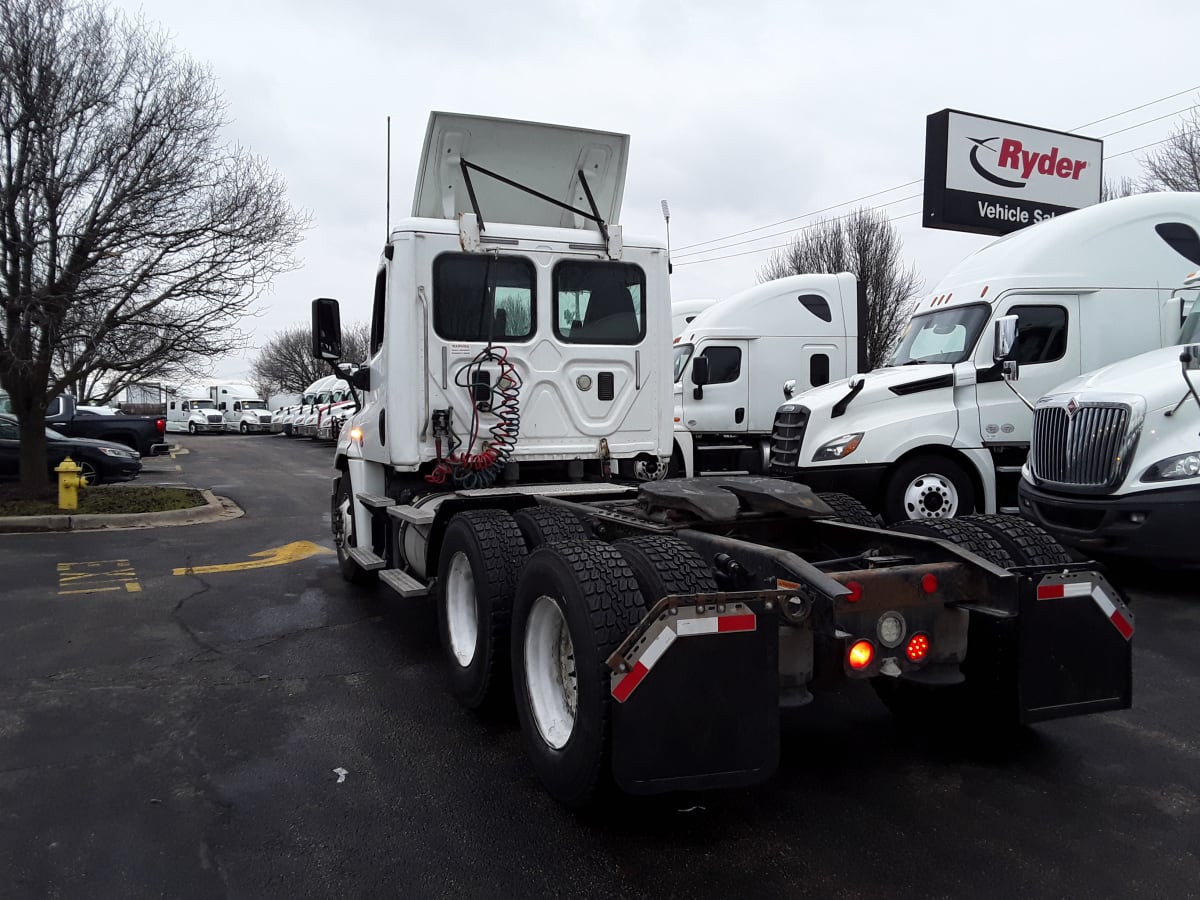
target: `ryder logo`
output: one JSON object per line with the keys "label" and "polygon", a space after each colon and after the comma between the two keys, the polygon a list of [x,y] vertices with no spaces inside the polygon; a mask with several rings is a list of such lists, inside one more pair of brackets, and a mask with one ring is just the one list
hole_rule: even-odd
{"label": "ryder logo", "polygon": [[[1024,188],[1035,173],[1057,179],[1077,181],[1088,164],[1085,160],[1074,159],[1063,154],[1058,147],[1052,147],[1049,153],[1026,150],[1020,140],[1009,138],[992,137],[983,139],[967,137],[973,144],[969,157],[971,165],[975,172],[987,181],[1004,187],[1016,189]],[[986,164],[980,158],[980,150],[998,155],[997,159]],[[1007,177],[1010,170],[1016,177]],[[1003,175],[992,169],[1004,170]]]}

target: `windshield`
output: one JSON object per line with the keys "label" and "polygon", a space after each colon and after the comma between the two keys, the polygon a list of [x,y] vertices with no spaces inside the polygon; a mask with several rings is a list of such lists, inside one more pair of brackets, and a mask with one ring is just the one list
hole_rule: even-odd
{"label": "windshield", "polygon": [[990,307],[983,304],[955,307],[915,316],[910,320],[900,344],[889,365],[898,366],[931,363],[960,363],[969,356],[990,313]]}
{"label": "windshield", "polygon": [[188,401],[193,409],[200,409],[211,408],[214,402],[207,398],[202,398],[200,399],[192,399]]}
{"label": "windshield", "polygon": [[264,401],[258,400],[242,400],[242,408],[245,410],[263,410],[267,409],[267,405]]}
{"label": "windshield", "polygon": [[673,379],[674,383],[679,383],[687,363],[693,351],[693,345],[689,344],[679,344],[674,346],[674,375]]}

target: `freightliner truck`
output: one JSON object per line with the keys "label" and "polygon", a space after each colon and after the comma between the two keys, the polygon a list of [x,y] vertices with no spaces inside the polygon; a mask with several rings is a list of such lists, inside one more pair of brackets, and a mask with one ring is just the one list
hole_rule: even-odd
{"label": "freightliner truck", "polygon": [[981,723],[1001,727],[1130,706],[1132,617],[1117,590],[1091,565],[1072,562],[1059,545],[1030,523],[990,515],[883,530],[860,504],[839,493],[818,495],[802,484],[756,476],[663,479],[672,448],[671,310],[666,249],[660,241],[626,237],[618,223],[629,140],[621,134],[435,112],[430,119],[411,215],[391,228],[376,273],[368,362],[342,365],[338,301],[313,301],[313,350],[352,384],[361,406],[338,433],[331,501],[332,532],[342,576],[352,582],[376,580],[405,599],[435,604],[450,691],[471,709],[513,692],[525,748],[538,780],[558,802],[579,807],[614,787],[634,794],[743,785],[767,780],[778,765],[780,708],[800,706],[850,680],[869,680],[894,713],[959,729]]}

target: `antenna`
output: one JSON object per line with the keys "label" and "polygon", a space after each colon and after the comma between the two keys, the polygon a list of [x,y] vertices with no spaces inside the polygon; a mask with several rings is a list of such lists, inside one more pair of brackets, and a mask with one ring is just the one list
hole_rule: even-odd
{"label": "antenna", "polygon": [[669,229],[670,215],[668,200],[664,199],[661,202],[661,207],[666,226],[666,237],[668,260],[668,273],[673,274],[673,264],[670,257],[670,233]]}
{"label": "antenna", "polygon": [[385,189],[386,197],[386,224],[385,243],[390,240],[390,115],[386,117],[387,129],[386,150],[386,185]]}

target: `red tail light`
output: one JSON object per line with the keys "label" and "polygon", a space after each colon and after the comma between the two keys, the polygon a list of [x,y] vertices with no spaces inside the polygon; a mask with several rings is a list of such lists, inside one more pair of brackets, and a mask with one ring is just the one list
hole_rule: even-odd
{"label": "red tail light", "polygon": [[928,654],[930,646],[930,642],[928,636],[923,633],[917,633],[911,637],[906,646],[906,654],[911,661],[918,662],[924,659]]}
{"label": "red tail light", "polygon": [[863,669],[869,666],[873,660],[874,656],[874,646],[869,640],[859,640],[852,645],[848,653],[847,660],[851,668],[859,670]]}
{"label": "red tail light", "polygon": [[921,586],[926,593],[933,593],[937,591],[938,587],[938,580],[935,574],[930,573],[923,576],[921,582]]}
{"label": "red tail light", "polygon": [[854,581],[849,581],[845,585],[849,592],[845,599],[849,602],[858,602],[863,597],[863,588],[860,582]]}
{"label": "red tail light", "polygon": [[164,435],[165,431],[166,419],[164,418],[156,418],[156,428],[159,435]]}

